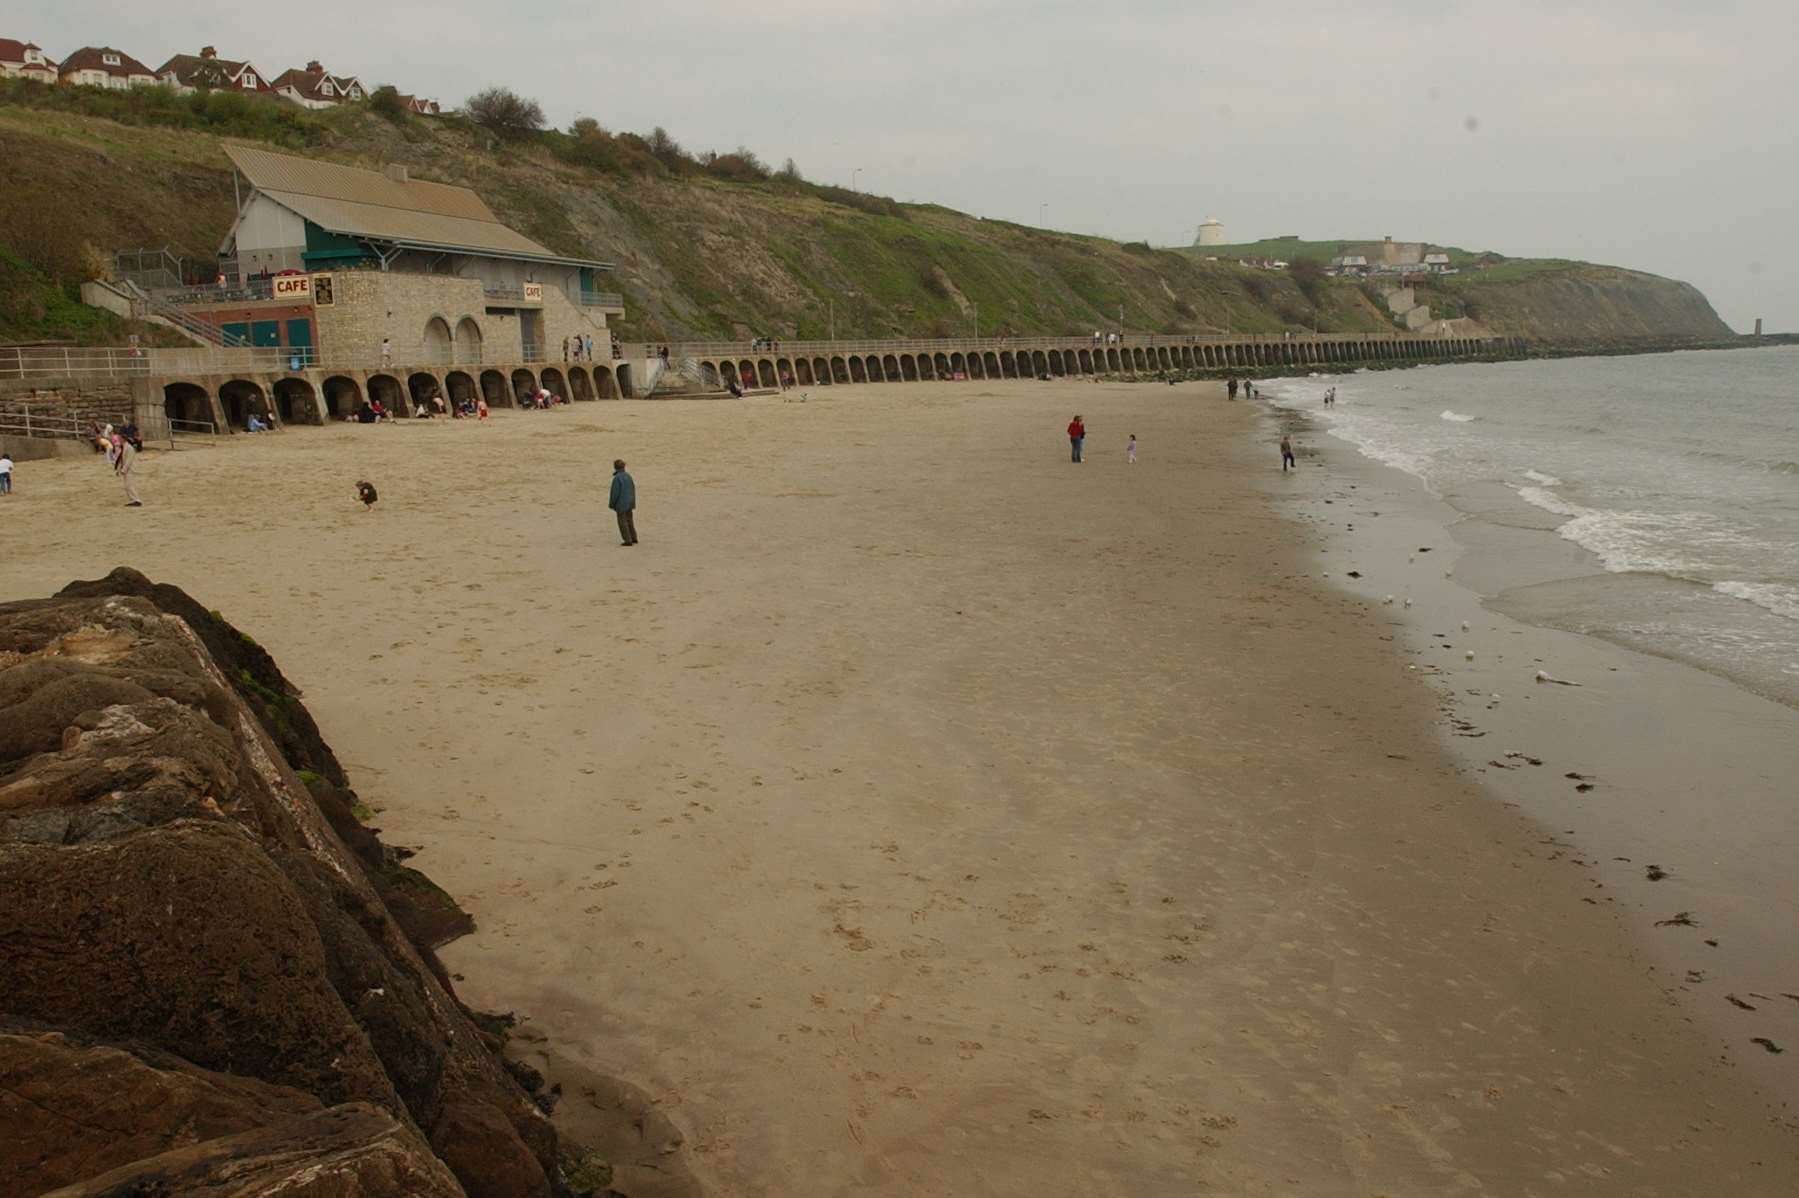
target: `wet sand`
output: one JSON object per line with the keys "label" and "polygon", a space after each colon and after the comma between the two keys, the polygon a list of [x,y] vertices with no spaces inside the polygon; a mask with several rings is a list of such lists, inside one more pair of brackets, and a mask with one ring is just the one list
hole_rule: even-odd
{"label": "wet sand", "polygon": [[[294,679],[387,833],[475,914],[481,929],[444,953],[468,1002],[518,1012],[572,1069],[619,1079],[657,1106],[640,1155],[621,1160],[620,1190],[669,1193],[664,1166],[680,1157],[713,1194],[1422,1194],[1787,1194],[1799,1188],[1795,1133],[1668,996],[1585,870],[1543,852],[1544,829],[1477,788],[1436,740],[1437,703],[1365,603],[1317,583],[1307,531],[1282,511],[1327,498],[1325,471],[1284,479],[1256,417],[1212,388],[1068,383],[869,386],[813,393],[811,402],[609,404],[467,424],[305,430],[146,461],[146,508],[128,513],[104,469],[85,462],[27,463],[4,510],[5,598],[37,594],[124,562],[187,588],[258,637]],[[642,500],[639,548],[619,549],[603,500],[612,457],[630,459]],[[1088,463],[1071,466],[1062,429],[1075,410],[1088,416]],[[382,488],[381,507],[365,515],[350,493],[358,476]],[[571,1072],[562,1116],[579,1125],[583,1083]]]}

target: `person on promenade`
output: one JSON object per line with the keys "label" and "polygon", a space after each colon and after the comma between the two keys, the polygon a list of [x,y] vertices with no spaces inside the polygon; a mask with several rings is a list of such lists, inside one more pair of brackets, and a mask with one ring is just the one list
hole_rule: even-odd
{"label": "person on promenade", "polygon": [[1136,460],[1137,440],[1133,432],[1129,437],[1127,444],[1127,464],[1135,464]]}
{"label": "person on promenade", "polygon": [[1282,458],[1282,466],[1283,474],[1291,468],[1296,468],[1296,461],[1289,435],[1283,433],[1280,443],[1280,447]]}
{"label": "person on promenade", "polygon": [[392,347],[390,338],[384,337],[381,344],[381,362],[384,367],[390,366],[392,362]]}
{"label": "person on promenade", "polygon": [[12,478],[14,466],[13,461],[8,453],[0,450],[0,495],[10,494],[12,489]]}
{"label": "person on promenade", "polygon": [[592,339],[591,335],[582,335],[583,346],[582,355],[584,360],[592,362]]}
{"label": "person on promenade", "polygon": [[623,546],[629,547],[639,543],[634,525],[635,487],[633,478],[626,470],[626,463],[622,459],[614,461],[614,474],[612,478],[609,499],[609,508],[615,512]]}
{"label": "person on promenade", "polygon": [[1067,433],[1071,443],[1071,460],[1075,463],[1081,463],[1084,438],[1086,431],[1081,414],[1076,414],[1068,426]]}

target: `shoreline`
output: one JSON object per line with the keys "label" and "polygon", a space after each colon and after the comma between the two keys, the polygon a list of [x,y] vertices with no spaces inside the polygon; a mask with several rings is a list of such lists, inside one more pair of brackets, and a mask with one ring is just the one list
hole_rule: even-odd
{"label": "shoreline", "polygon": [[[519,1012],[559,1055],[633,1086],[680,1134],[682,1156],[713,1192],[1032,1193],[1084,1184],[1100,1193],[1427,1191],[1477,1183],[1520,1194],[1577,1180],[1591,1193],[1778,1193],[1799,1183],[1795,1137],[1643,978],[1643,961],[1614,914],[1583,902],[1591,887],[1538,845],[1537,826],[1458,774],[1434,730],[1435,704],[1358,600],[1319,586],[1252,406],[1226,404],[1209,383],[1153,387],[1065,382],[1026,386],[892,384],[737,405],[618,404],[497,418],[492,426],[308,430],[154,462],[138,535],[149,571],[228,611],[286,664],[385,831],[476,917],[479,930],[442,953],[471,1006]],[[74,463],[34,469],[16,527],[35,549],[8,587],[58,585],[117,555],[112,490]],[[589,459],[630,459],[645,500],[643,550],[623,556],[608,543]],[[1088,465],[1071,467],[1060,429],[1072,409],[1089,415]],[[379,482],[382,510],[359,512],[338,472]],[[444,498],[444,478],[480,479],[479,492]],[[1122,462],[1125,432],[1142,435],[1139,465]]]}
{"label": "shoreline", "polygon": [[[1493,507],[1457,506],[1399,467],[1372,460],[1301,409],[1283,407],[1270,402],[1271,421],[1306,428],[1336,485],[1332,529],[1322,530],[1316,569],[1388,623],[1412,667],[1440,699],[1439,742],[1499,802],[1528,813],[1554,842],[1547,848],[1594,876],[1596,900],[1622,908],[1633,938],[1660,967],[1655,984],[1685,1005],[1788,1114],[1799,1109],[1799,1073],[1754,1038],[1765,1037],[1784,1050],[1799,1044],[1799,974],[1785,965],[1799,958],[1799,893],[1778,847],[1792,835],[1778,797],[1799,765],[1799,709],[1724,670],[1598,634],[1529,621],[1497,592],[1564,578],[1607,577],[1593,552],[1556,536],[1554,521],[1505,493],[1491,502],[1518,518],[1492,520]],[[1534,681],[1538,670],[1578,683],[1578,690]],[[1478,485],[1456,493],[1464,506],[1483,492]],[[1667,924],[1686,911],[1696,927]],[[1412,603],[1384,606],[1388,593]]]}

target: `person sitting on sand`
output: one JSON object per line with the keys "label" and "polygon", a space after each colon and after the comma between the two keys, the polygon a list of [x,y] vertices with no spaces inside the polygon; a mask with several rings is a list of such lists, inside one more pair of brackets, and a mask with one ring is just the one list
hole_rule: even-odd
{"label": "person sitting on sand", "polygon": [[261,420],[255,412],[251,412],[248,417],[247,432],[252,433],[264,432],[269,431],[269,426]]}
{"label": "person sitting on sand", "polygon": [[1289,436],[1283,433],[1280,443],[1282,458],[1282,469],[1284,474],[1290,468],[1296,468],[1296,461]]}

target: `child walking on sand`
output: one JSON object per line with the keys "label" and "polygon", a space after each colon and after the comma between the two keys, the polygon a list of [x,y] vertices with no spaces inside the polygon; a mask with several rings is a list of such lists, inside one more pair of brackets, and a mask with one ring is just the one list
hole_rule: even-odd
{"label": "child walking on sand", "polygon": [[1127,464],[1134,464],[1136,460],[1137,440],[1134,433],[1131,433],[1127,445]]}
{"label": "child walking on sand", "polygon": [[1287,472],[1289,468],[1296,468],[1296,463],[1289,435],[1283,433],[1280,443],[1283,473]]}

